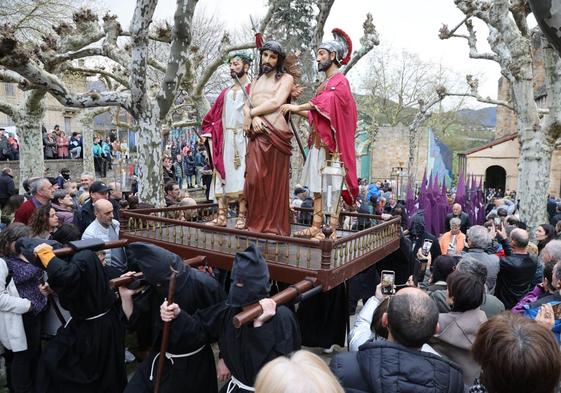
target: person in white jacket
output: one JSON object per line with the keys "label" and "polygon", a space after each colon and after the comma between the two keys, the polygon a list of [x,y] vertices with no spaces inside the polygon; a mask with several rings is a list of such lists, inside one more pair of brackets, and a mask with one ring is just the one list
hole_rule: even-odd
{"label": "person in white jacket", "polygon": [[[22,315],[31,309],[31,304],[30,300],[22,298],[19,295],[13,280],[8,275],[8,268],[4,259],[0,258],[0,341],[3,347],[13,352],[23,351],[27,349],[27,342],[22,320]],[[9,278],[9,282],[5,281]]]}
{"label": "person in white jacket", "polygon": [[22,319],[22,315],[30,310],[32,306],[30,300],[26,299],[20,297],[14,282],[9,275],[9,271],[6,263],[4,259],[0,258],[0,355],[4,352],[4,347],[8,352],[3,354],[5,359],[8,388],[11,388],[11,380],[10,369],[12,353],[27,350],[27,341]]}
{"label": "person in white jacket", "polygon": [[[378,284],[376,288],[376,294],[368,300],[361,310],[356,319],[353,327],[349,334],[349,351],[357,351],[361,345],[370,340],[387,340],[387,329],[382,327],[378,333],[376,330],[376,322],[373,323],[373,319],[377,310],[376,316],[381,320],[382,316],[387,310],[388,301],[384,300],[389,297],[381,294],[381,284]],[[439,355],[430,345],[424,344],[420,350],[438,355]],[[382,305],[381,309],[377,308]]]}

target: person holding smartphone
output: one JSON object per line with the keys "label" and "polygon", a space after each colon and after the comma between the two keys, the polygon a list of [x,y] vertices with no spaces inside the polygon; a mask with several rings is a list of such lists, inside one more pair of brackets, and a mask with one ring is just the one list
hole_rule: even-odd
{"label": "person holding smartphone", "polygon": [[[426,268],[426,257],[430,252],[431,260],[435,260],[441,253],[440,246],[436,237],[425,230],[424,215],[422,212],[414,215],[412,219],[409,234],[409,238],[411,242],[411,251],[410,258],[411,262],[409,275],[413,275],[415,282],[422,281],[424,276],[424,272]],[[421,254],[419,250],[422,250]]]}

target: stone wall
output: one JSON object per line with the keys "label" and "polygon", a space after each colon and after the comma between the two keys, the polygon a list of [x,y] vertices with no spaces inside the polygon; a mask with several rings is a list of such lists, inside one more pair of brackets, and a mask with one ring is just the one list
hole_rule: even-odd
{"label": "stone wall", "polygon": [[[409,132],[408,128],[404,126],[388,127],[380,126],[372,151],[371,165],[371,175],[372,179],[390,179],[392,171],[392,167],[407,166],[409,158]],[[416,181],[421,181],[427,164],[428,146],[428,132],[427,128],[420,128],[418,138],[418,151],[415,163],[415,177]]]}
{"label": "stone wall", "polygon": [[[81,159],[68,159],[66,160],[45,160],[46,175],[56,177],[58,176],[62,168],[66,168],[70,170],[70,175],[72,180],[79,182],[81,173],[83,172],[83,163]],[[19,165],[19,161],[0,161],[0,168],[4,168],[8,167],[11,168],[14,174],[14,180],[16,184],[19,184],[20,172]],[[25,178],[25,174],[20,174]]]}
{"label": "stone wall", "polygon": [[[63,106],[54,98],[48,93],[43,101],[45,108],[45,114],[42,123],[47,130],[52,130],[55,125],[59,125],[62,130],[65,131],[67,136],[70,136],[73,131],[80,131],[82,126],[78,122],[78,115],[81,109],[73,108],[67,108]],[[0,101],[13,105],[19,105],[23,103],[25,99],[25,93],[17,87],[17,84],[11,83],[0,83]],[[86,77],[74,77],[64,76],[64,81],[72,91],[83,92],[88,90]],[[9,126],[14,124],[7,115],[0,113],[0,126]]]}
{"label": "stone wall", "polygon": [[[516,118],[514,112],[511,110],[502,106],[497,106],[496,121],[496,131],[495,138],[497,139],[516,132]],[[498,82],[498,92],[497,94],[498,100],[506,101],[510,101],[511,90],[511,86],[507,79],[503,77],[501,77]]]}

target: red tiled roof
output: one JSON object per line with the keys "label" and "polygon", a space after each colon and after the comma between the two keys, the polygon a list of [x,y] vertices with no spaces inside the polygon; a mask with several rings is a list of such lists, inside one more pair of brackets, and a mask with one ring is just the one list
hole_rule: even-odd
{"label": "red tiled roof", "polygon": [[459,154],[466,155],[472,154],[474,153],[488,148],[492,148],[492,147],[514,139],[518,137],[517,133],[513,133],[515,134],[510,134],[494,140],[485,144],[465,151]]}

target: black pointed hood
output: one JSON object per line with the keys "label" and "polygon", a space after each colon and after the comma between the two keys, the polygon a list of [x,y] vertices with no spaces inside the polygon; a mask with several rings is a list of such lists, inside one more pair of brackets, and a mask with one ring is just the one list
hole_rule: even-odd
{"label": "black pointed hood", "polygon": [[15,246],[15,250],[17,254],[21,254],[31,263],[42,268],[44,268],[42,264],[35,255],[33,250],[39,245],[45,243],[51,245],[55,250],[63,247],[61,244],[53,240],[49,240],[38,238],[21,238],[16,241]]}
{"label": "black pointed hood", "polygon": [[231,275],[231,283],[227,301],[228,305],[234,307],[241,307],[258,302],[260,300],[269,296],[270,285],[269,280],[269,273],[267,264],[259,249],[253,243],[245,251],[237,253],[234,260]]}
{"label": "black pointed hood", "polygon": [[412,217],[411,222],[410,229],[410,233],[412,237],[420,239],[420,238],[424,238],[425,230],[424,216],[424,212],[420,211],[421,212],[418,212]]}
{"label": "black pointed hood", "polygon": [[127,258],[138,265],[144,276],[144,279],[151,285],[155,286],[163,296],[167,296],[169,285],[169,280],[171,273],[171,267],[178,272],[176,278],[176,291],[181,291],[187,280],[191,272],[189,267],[184,265],[182,258],[175,254],[165,249],[155,245],[147,243],[136,242],[129,244],[126,248]]}

